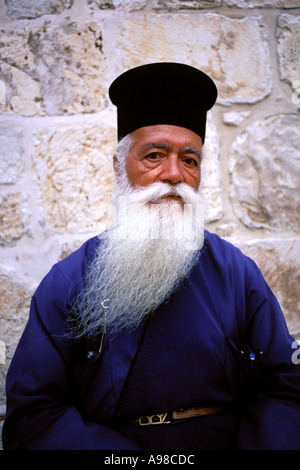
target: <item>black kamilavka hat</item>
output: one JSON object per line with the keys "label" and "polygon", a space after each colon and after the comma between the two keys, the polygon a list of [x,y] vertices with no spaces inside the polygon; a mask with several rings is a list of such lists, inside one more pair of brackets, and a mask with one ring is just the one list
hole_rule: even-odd
{"label": "black kamilavka hat", "polygon": [[118,123],[118,141],[135,130],[145,126],[164,124],[180,126],[191,130],[199,135],[204,143],[205,138],[206,120],[207,111],[214,105],[217,97],[217,88],[211,78],[203,72],[193,67],[184,64],[169,62],[161,62],[141,66],[128,70],[115,79],[109,89],[109,96],[113,104],[117,105]]}

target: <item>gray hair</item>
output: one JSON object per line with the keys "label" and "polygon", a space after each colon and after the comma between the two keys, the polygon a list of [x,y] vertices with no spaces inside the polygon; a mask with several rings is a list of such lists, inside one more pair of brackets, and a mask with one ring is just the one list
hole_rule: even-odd
{"label": "gray hair", "polygon": [[117,158],[120,164],[121,164],[125,163],[132,146],[134,142],[134,140],[131,134],[129,134],[120,140],[117,146],[115,151],[115,155]]}
{"label": "gray hair", "polygon": [[132,147],[134,140],[131,133],[120,140],[115,150],[115,154],[114,154],[118,161],[117,165],[118,167],[118,171],[117,182],[120,189],[124,190],[128,190],[129,184],[126,168],[126,161]]}

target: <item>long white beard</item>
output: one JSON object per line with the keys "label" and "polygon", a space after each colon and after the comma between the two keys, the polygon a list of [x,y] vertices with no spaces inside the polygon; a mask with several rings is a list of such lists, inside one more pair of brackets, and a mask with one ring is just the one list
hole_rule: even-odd
{"label": "long white beard", "polygon": [[[204,241],[203,205],[201,196],[186,184],[171,186],[164,183],[157,183],[143,188],[121,190],[115,198],[116,222],[101,237],[101,242],[92,265],[87,273],[85,290],[77,300],[77,309],[80,313],[82,335],[92,336],[105,328],[108,333],[117,333],[124,330],[130,331],[137,327],[148,314],[153,311],[175,291],[181,282],[190,272],[197,260]],[[162,196],[175,191],[181,196],[184,206],[180,202],[172,200],[160,203]]]}

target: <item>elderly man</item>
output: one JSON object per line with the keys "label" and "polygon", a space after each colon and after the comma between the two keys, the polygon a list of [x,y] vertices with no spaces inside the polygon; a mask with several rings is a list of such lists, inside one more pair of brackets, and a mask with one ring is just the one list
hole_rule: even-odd
{"label": "elderly man", "polygon": [[199,70],[182,64],[158,63],[143,66],[127,71],[115,80],[110,88],[111,101],[117,106],[119,144],[113,160],[118,187],[115,197],[116,221],[104,234],[89,240],[77,251],[54,266],[41,283],[32,300],[30,317],[12,362],[7,379],[7,417],[4,425],[3,442],[6,449],[158,449],[162,450],[233,449],[300,449],[300,364],[292,360],[294,340],[289,334],[280,308],[255,263],[230,244],[203,229],[202,199],[198,190],[201,178],[201,152],[205,137],[206,114],[216,101],[217,91],[214,82]]}

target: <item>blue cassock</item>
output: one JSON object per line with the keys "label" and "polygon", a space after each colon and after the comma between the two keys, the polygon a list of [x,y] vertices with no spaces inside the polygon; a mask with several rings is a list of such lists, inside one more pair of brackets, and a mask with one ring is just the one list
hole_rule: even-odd
{"label": "blue cassock", "polygon": [[[7,376],[7,414],[3,430],[4,449],[103,449],[107,450],[160,449],[300,449],[300,354],[293,339],[289,334],[280,308],[255,263],[230,244],[207,231],[205,244],[197,265],[170,299],[156,310],[147,325],[142,324],[133,333],[105,338],[101,355],[92,358],[88,351],[94,346],[74,343],[66,334],[66,321],[73,299],[82,287],[87,264],[91,261],[100,240],[96,237],[86,242],[81,248],[64,260],[55,265],[39,286],[32,300],[29,320],[16,351]],[[223,413],[199,417],[176,423],[141,427],[126,423],[130,418],[153,413],[161,413],[190,406],[220,405],[226,409]]]}

